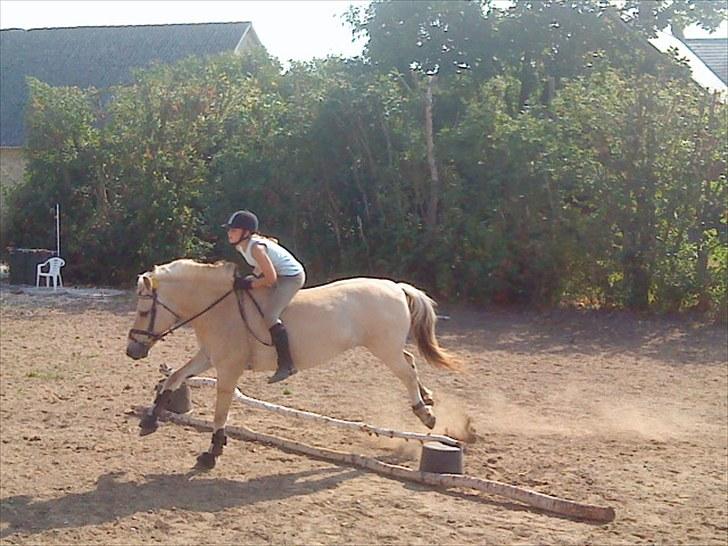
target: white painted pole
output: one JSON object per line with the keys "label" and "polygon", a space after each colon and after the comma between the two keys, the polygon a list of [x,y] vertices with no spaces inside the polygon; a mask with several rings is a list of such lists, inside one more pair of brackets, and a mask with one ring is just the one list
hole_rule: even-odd
{"label": "white painted pole", "polygon": [[56,205],[56,215],[55,213],[56,219],[56,255],[60,258],[60,208],[58,202]]}
{"label": "white painted pole", "polygon": [[[322,422],[336,427],[361,431],[371,435],[382,436],[392,438],[402,438],[406,440],[413,440],[422,443],[433,441],[437,441],[447,445],[462,448],[462,442],[449,436],[428,433],[424,434],[412,432],[399,431],[391,429],[378,427],[361,422],[338,419],[271,403],[256,399],[245,395],[236,387],[233,397],[237,401],[249,406],[285,415],[308,420]],[[216,378],[200,377],[193,376],[186,379],[186,383],[192,386],[216,386]]]}

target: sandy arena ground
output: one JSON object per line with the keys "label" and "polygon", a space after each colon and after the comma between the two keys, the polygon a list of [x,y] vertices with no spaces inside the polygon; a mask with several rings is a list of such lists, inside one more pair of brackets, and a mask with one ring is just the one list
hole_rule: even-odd
{"label": "sandy arena ground", "polygon": [[[155,435],[138,437],[138,420],[127,413],[132,405],[150,403],[160,363],[178,367],[196,351],[193,332],[182,330],[154,348],[149,358],[135,363],[125,356],[126,336],[133,319],[134,300],[130,294],[109,298],[18,293],[4,284],[1,294],[0,377],[0,542],[4,544],[120,544],[143,543],[186,544],[718,544],[728,543],[728,352],[725,328],[695,325],[684,320],[644,319],[625,313],[441,310],[453,319],[439,323],[440,343],[467,361],[467,372],[455,374],[434,370],[418,359],[422,381],[436,392],[438,431],[461,432],[469,417],[477,435],[465,454],[465,473],[616,509],[616,520],[600,525],[549,515],[507,500],[465,490],[437,490],[287,453],[271,447],[231,440],[216,468],[208,473],[190,473],[197,454],[208,447],[209,435],[165,423]],[[241,388],[251,396],[337,417],[407,430],[425,431],[408,408],[404,389],[382,364],[360,350],[318,369],[298,374],[284,384],[268,385],[264,374],[242,377]],[[370,439],[359,434],[296,421],[235,405],[229,421],[315,445],[364,454],[416,468],[419,449],[401,442]],[[214,390],[194,389],[195,416],[211,419]]]}

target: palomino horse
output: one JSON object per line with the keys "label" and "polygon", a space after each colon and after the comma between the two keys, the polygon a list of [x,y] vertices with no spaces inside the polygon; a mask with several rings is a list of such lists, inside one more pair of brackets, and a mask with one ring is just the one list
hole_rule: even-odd
{"label": "palomino horse", "polygon": [[[179,327],[188,324],[194,329],[201,349],[191,360],[168,377],[154,403],[153,409],[141,420],[142,435],[155,431],[159,414],[168,404],[172,393],[189,377],[214,367],[217,373],[217,392],[211,448],[198,457],[198,465],[212,469],[226,442],[224,429],[237,380],[245,370],[263,371],[276,369],[276,355],[261,317],[260,307],[267,305],[267,289],[259,289],[243,293],[238,300],[232,288],[235,265],[231,263],[202,264],[183,258],[155,268],[139,277],[137,291],[138,297],[136,318],[128,337],[127,355],[134,359],[145,358],[154,343]],[[353,278],[299,291],[281,317],[289,332],[291,353],[296,366],[302,370],[324,363],[347,350],[362,346],[381,359],[406,386],[414,413],[428,428],[433,428],[436,419],[429,406],[433,405],[432,393],[419,382],[413,355],[404,349],[410,330],[421,354],[434,366],[455,369],[454,361],[439,347],[435,334],[434,302],[423,292],[407,284],[372,278]]]}

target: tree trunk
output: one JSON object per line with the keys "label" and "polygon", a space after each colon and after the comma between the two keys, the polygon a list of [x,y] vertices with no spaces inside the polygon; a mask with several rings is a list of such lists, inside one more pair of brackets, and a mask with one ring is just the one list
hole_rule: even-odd
{"label": "tree trunk", "polygon": [[106,172],[98,172],[96,182],[95,188],[97,207],[97,212],[104,221],[108,219],[109,211],[109,202],[106,184]]}
{"label": "tree trunk", "polygon": [[433,232],[437,222],[437,216],[440,193],[440,180],[436,162],[433,129],[433,99],[432,88],[436,81],[436,76],[430,76],[427,81],[427,85],[425,93],[425,132],[427,155],[427,161],[430,173],[430,185],[425,218],[425,224],[429,232]]}
{"label": "tree trunk", "polygon": [[527,106],[532,90],[533,92],[535,76],[534,76],[530,52],[526,51],[525,50],[522,61],[520,79],[519,107],[522,111]]}
{"label": "tree trunk", "polygon": [[327,184],[326,186],[326,193],[329,201],[331,213],[330,216],[333,225],[339,253],[339,258],[343,263],[344,255],[344,251],[340,227],[338,222],[339,208],[335,198]]}
{"label": "tree trunk", "polygon": [[638,310],[646,310],[649,305],[649,292],[652,282],[653,273],[651,265],[654,261],[656,229],[656,218],[655,199],[657,182],[655,172],[655,159],[656,141],[653,126],[648,118],[653,114],[652,96],[638,96],[636,104],[637,108],[635,119],[635,134],[633,155],[635,168],[631,175],[632,183],[629,229],[629,233],[625,233],[625,253],[624,272],[628,295],[627,307]]}
{"label": "tree trunk", "polygon": [[[706,239],[705,230],[700,230],[696,264],[696,282],[698,293],[697,309],[701,311],[707,311],[711,305],[709,292],[710,282],[708,271],[709,254],[710,250]],[[723,161],[709,166],[708,172],[702,174],[703,180],[701,185],[702,195],[698,198],[701,205],[698,209],[698,216],[695,221],[699,225],[703,222],[708,222],[712,219],[709,211],[711,203],[719,201],[712,194],[710,187],[710,181],[717,178],[724,169]],[[698,131],[698,141],[695,154],[696,159],[703,159],[704,146],[699,147],[703,142],[703,138],[708,136],[704,134],[706,126],[711,129],[715,127],[715,111],[717,95],[713,94],[710,100],[710,106],[708,112],[708,117],[705,123],[700,123]],[[700,118],[703,122],[703,112],[701,107]],[[700,174],[700,170],[696,169],[696,174]]]}

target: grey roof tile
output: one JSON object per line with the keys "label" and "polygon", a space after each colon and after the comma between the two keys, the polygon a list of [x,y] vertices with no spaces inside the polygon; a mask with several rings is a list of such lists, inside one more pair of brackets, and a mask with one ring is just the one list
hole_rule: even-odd
{"label": "grey roof tile", "polygon": [[249,22],[96,27],[50,28],[29,30],[9,29],[0,31],[0,146],[22,146],[25,140],[24,129],[24,113],[27,97],[26,77],[31,76],[53,85],[104,88],[114,85],[132,83],[134,69],[147,67],[157,63],[171,63],[190,56],[206,56],[234,50],[243,36],[252,27]]}
{"label": "grey roof tile", "polygon": [[684,39],[683,41],[703,62],[712,71],[728,86],[728,38],[703,38],[701,39]]}

